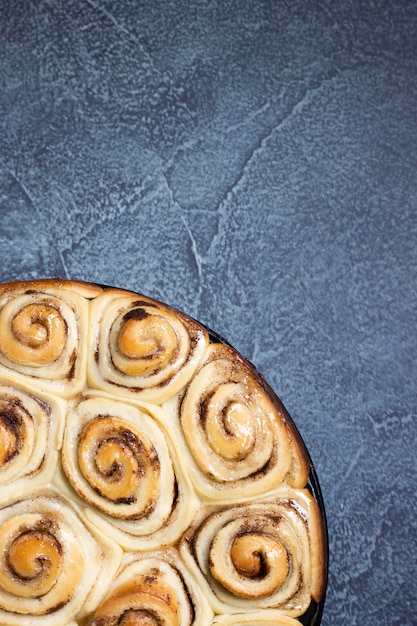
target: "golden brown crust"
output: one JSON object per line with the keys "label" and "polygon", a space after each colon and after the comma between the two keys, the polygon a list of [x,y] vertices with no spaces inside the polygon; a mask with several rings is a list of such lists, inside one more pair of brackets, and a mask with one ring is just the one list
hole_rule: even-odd
{"label": "golden brown crust", "polygon": [[88,341],[89,301],[84,295],[88,292],[92,298],[95,290],[86,286],[78,288],[78,284],[66,283],[59,281],[40,281],[38,285],[34,282],[10,284],[0,290],[0,375],[11,376],[14,381],[26,382],[38,390],[50,392],[65,397],[70,397],[82,389],[85,384]]}
{"label": "golden brown crust", "polygon": [[23,291],[33,290],[38,292],[51,287],[55,290],[65,290],[76,293],[88,299],[94,298],[102,292],[103,288],[95,284],[79,281],[75,281],[59,279],[43,279],[45,280],[22,281],[17,283],[13,282],[7,283],[0,285],[0,294],[6,291],[10,291],[15,289],[17,284]]}
{"label": "golden brown crust", "polygon": [[0,503],[5,503],[17,497],[26,490],[29,483],[34,490],[38,485],[43,485],[49,482],[55,472],[58,461],[58,450],[61,444],[65,418],[65,404],[61,399],[51,397],[41,393],[34,393],[29,386],[13,384],[9,381],[0,379]]}
{"label": "golden brown crust", "polygon": [[155,418],[157,407],[151,413],[146,405],[141,407],[103,393],[91,392],[69,405],[61,457],[65,477],[59,478],[61,490],[70,493],[69,484],[80,497],[80,506],[89,506],[86,515],[105,532],[114,537],[126,550],[149,550],[170,545],[177,541],[197,510],[199,504],[176,456],[176,451]]}
{"label": "golden brown crust", "polygon": [[306,484],[309,476],[311,463],[309,454],[297,428],[294,423],[285,407],[275,393],[260,374],[257,371],[252,364],[248,364],[253,370],[255,376],[258,380],[260,385],[264,388],[265,392],[270,398],[278,413],[282,422],[287,428],[291,442],[291,446],[292,462],[290,471],[286,478],[286,480],[291,487],[298,488],[303,488]]}

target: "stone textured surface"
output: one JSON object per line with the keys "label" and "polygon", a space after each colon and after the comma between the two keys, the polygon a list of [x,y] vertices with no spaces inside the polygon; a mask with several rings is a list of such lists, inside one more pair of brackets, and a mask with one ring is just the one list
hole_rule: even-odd
{"label": "stone textured surface", "polygon": [[15,2],[0,1],[0,280],[46,277],[78,278],[135,289],[183,309],[224,336],[257,366],[285,403],[307,443],[320,478],[328,513],[331,559],[329,586],[323,625],[415,624],[417,527],[415,498],[417,423],[417,104],[417,5],[408,1],[323,0],[319,2],[252,0],[23,0]]}

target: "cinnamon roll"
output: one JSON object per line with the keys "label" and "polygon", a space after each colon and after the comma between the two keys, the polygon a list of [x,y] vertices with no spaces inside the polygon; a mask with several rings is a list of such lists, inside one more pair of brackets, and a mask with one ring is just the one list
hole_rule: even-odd
{"label": "cinnamon roll", "polygon": [[325,552],[322,536],[321,516],[316,502],[307,491],[286,489],[270,500],[252,502],[250,504],[207,509],[201,512],[184,536],[181,546],[181,554],[205,591],[216,613],[232,613],[265,609],[277,609],[292,617],[300,616],[306,611],[312,600],[321,600],[325,581],[323,575]]}
{"label": "cinnamon roll", "polygon": [[201,360],[208,342],[208,335],[200,325],[183,315],[160,303],[145,297],[118,290],[111,289],[106,291],[92,303],[92,344],[95,348],[89,359],[89,381],[91,386],[118,394],[132,394],[139,399],[159,404],[179,391],[190,378]]}
{"label": "cinnamon roll", "polygon": [[177,428],[176,438],[187,461],[196,489],[205,497],[213,499],[244,499],[264,493],[287,481],[290,485],[305,486],[308,476],[309,466],[299,439],[290,427],[287,415],[277,399],[273,400],[253,368],[233,349],[225,345],[213,344],[207,348],[204,360],[183,393],[164,405],[173,427]]}
{"label": "cinnamon roll", "polygon": [[165,435],[152,415],[145,410],[105,395],[91,394],[73,405],[68,414],[62,453],[63,467],[66,477],[74,489],[89,507],[85,514],[105,531],[116,538],[123,547],[138,550],[170,545],[177,540],[191,520],[198,503],[189,486],[189,482],[182,472],[172,454]]}
{"label": "cinnamon roll", "polygon": [[8,499],[16,497],[28,488],[34,489],[37,485],[48,482],[55,471],[58,456],[57,452],[62,434],[65,416],[63,402],[58,399],[41,394],[33,395],[28,388],[9,385],[0,384],[0,503],[7,503]]}
{"label": "cinnamon roll", "polygon": [[[98,540],[81,520],[74,509],[54,491],[37,492],[0,509],[0,623],[9,625],[48,624],[52,626],[64,625],[83,615],[100,601],[106,591],[101,588],[107,576],[113,577],[121,559],[121,549],[102,537]],[[101,578],[101,582],[97,587],[97,580]]]}
{"label": "cinnamon roll", "polygon": [[84,294],[96,295],[98,291],[94,288],[81,287],[78,294],[76,283],[67,284],[56,281],[33,282],[4,285],[0,290],[0,372],[7,376],[12,375],[14,380],[25,381],[43,390],[51,391],[67,397],[79,390],[85,384],[86,345],[88,318],[88,303]]}
{"label": "cinnamon roll", "polygon": [[213,614],[206,601],[194,584],[175,550],[162,553],[153,553],[145,557],[129,559],[116,579],[110,593],[96,611],[91,626],[209,626]]}

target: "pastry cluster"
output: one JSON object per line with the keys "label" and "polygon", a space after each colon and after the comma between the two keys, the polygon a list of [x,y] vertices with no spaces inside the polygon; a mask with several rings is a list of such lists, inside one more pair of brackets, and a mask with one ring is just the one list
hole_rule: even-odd
{"label": "pastry cluster", "polygon": [[326,574],[325,527],[319,506],[307,488],[310,469],[309,456],[287,412],[256,370],[231,347],[217,340],[199,323],[155,300],[128,291],[75,282],[54,280],[7,284],[0,287],[0,621],[1,625],[84,626],[296,626],[311,605],[323,599]]}

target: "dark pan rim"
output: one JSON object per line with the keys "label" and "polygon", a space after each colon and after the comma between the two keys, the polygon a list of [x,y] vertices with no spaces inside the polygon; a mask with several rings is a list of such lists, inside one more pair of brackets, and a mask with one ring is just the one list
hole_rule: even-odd
{"label": "dark pan rim", "polygon": [[[310,605],[304,614],[296,618],[304,626],[320,626],[322,616],[324,608],[328,578],[328,555],[329,551],[328,542],[328,531],[327,520],[323,496],[317,473],[310,454],[295,423],[277,395],[254,365],[250,363],[260,377],[269,394],[273,397],[277,404],[284,410],[286,418],[290,423],[300,440],[303,446],[309,462],[309,475],[306,487],[318,504],[322,519],[323,525],[325,556],[324,569],[325,567],[324,578],[325,576],[323,596],[319,602],[312,600]],[[200,322],[197,322],[207,330],[211,343],[222,343],[234,349],[230,343],[216,332]]]}

